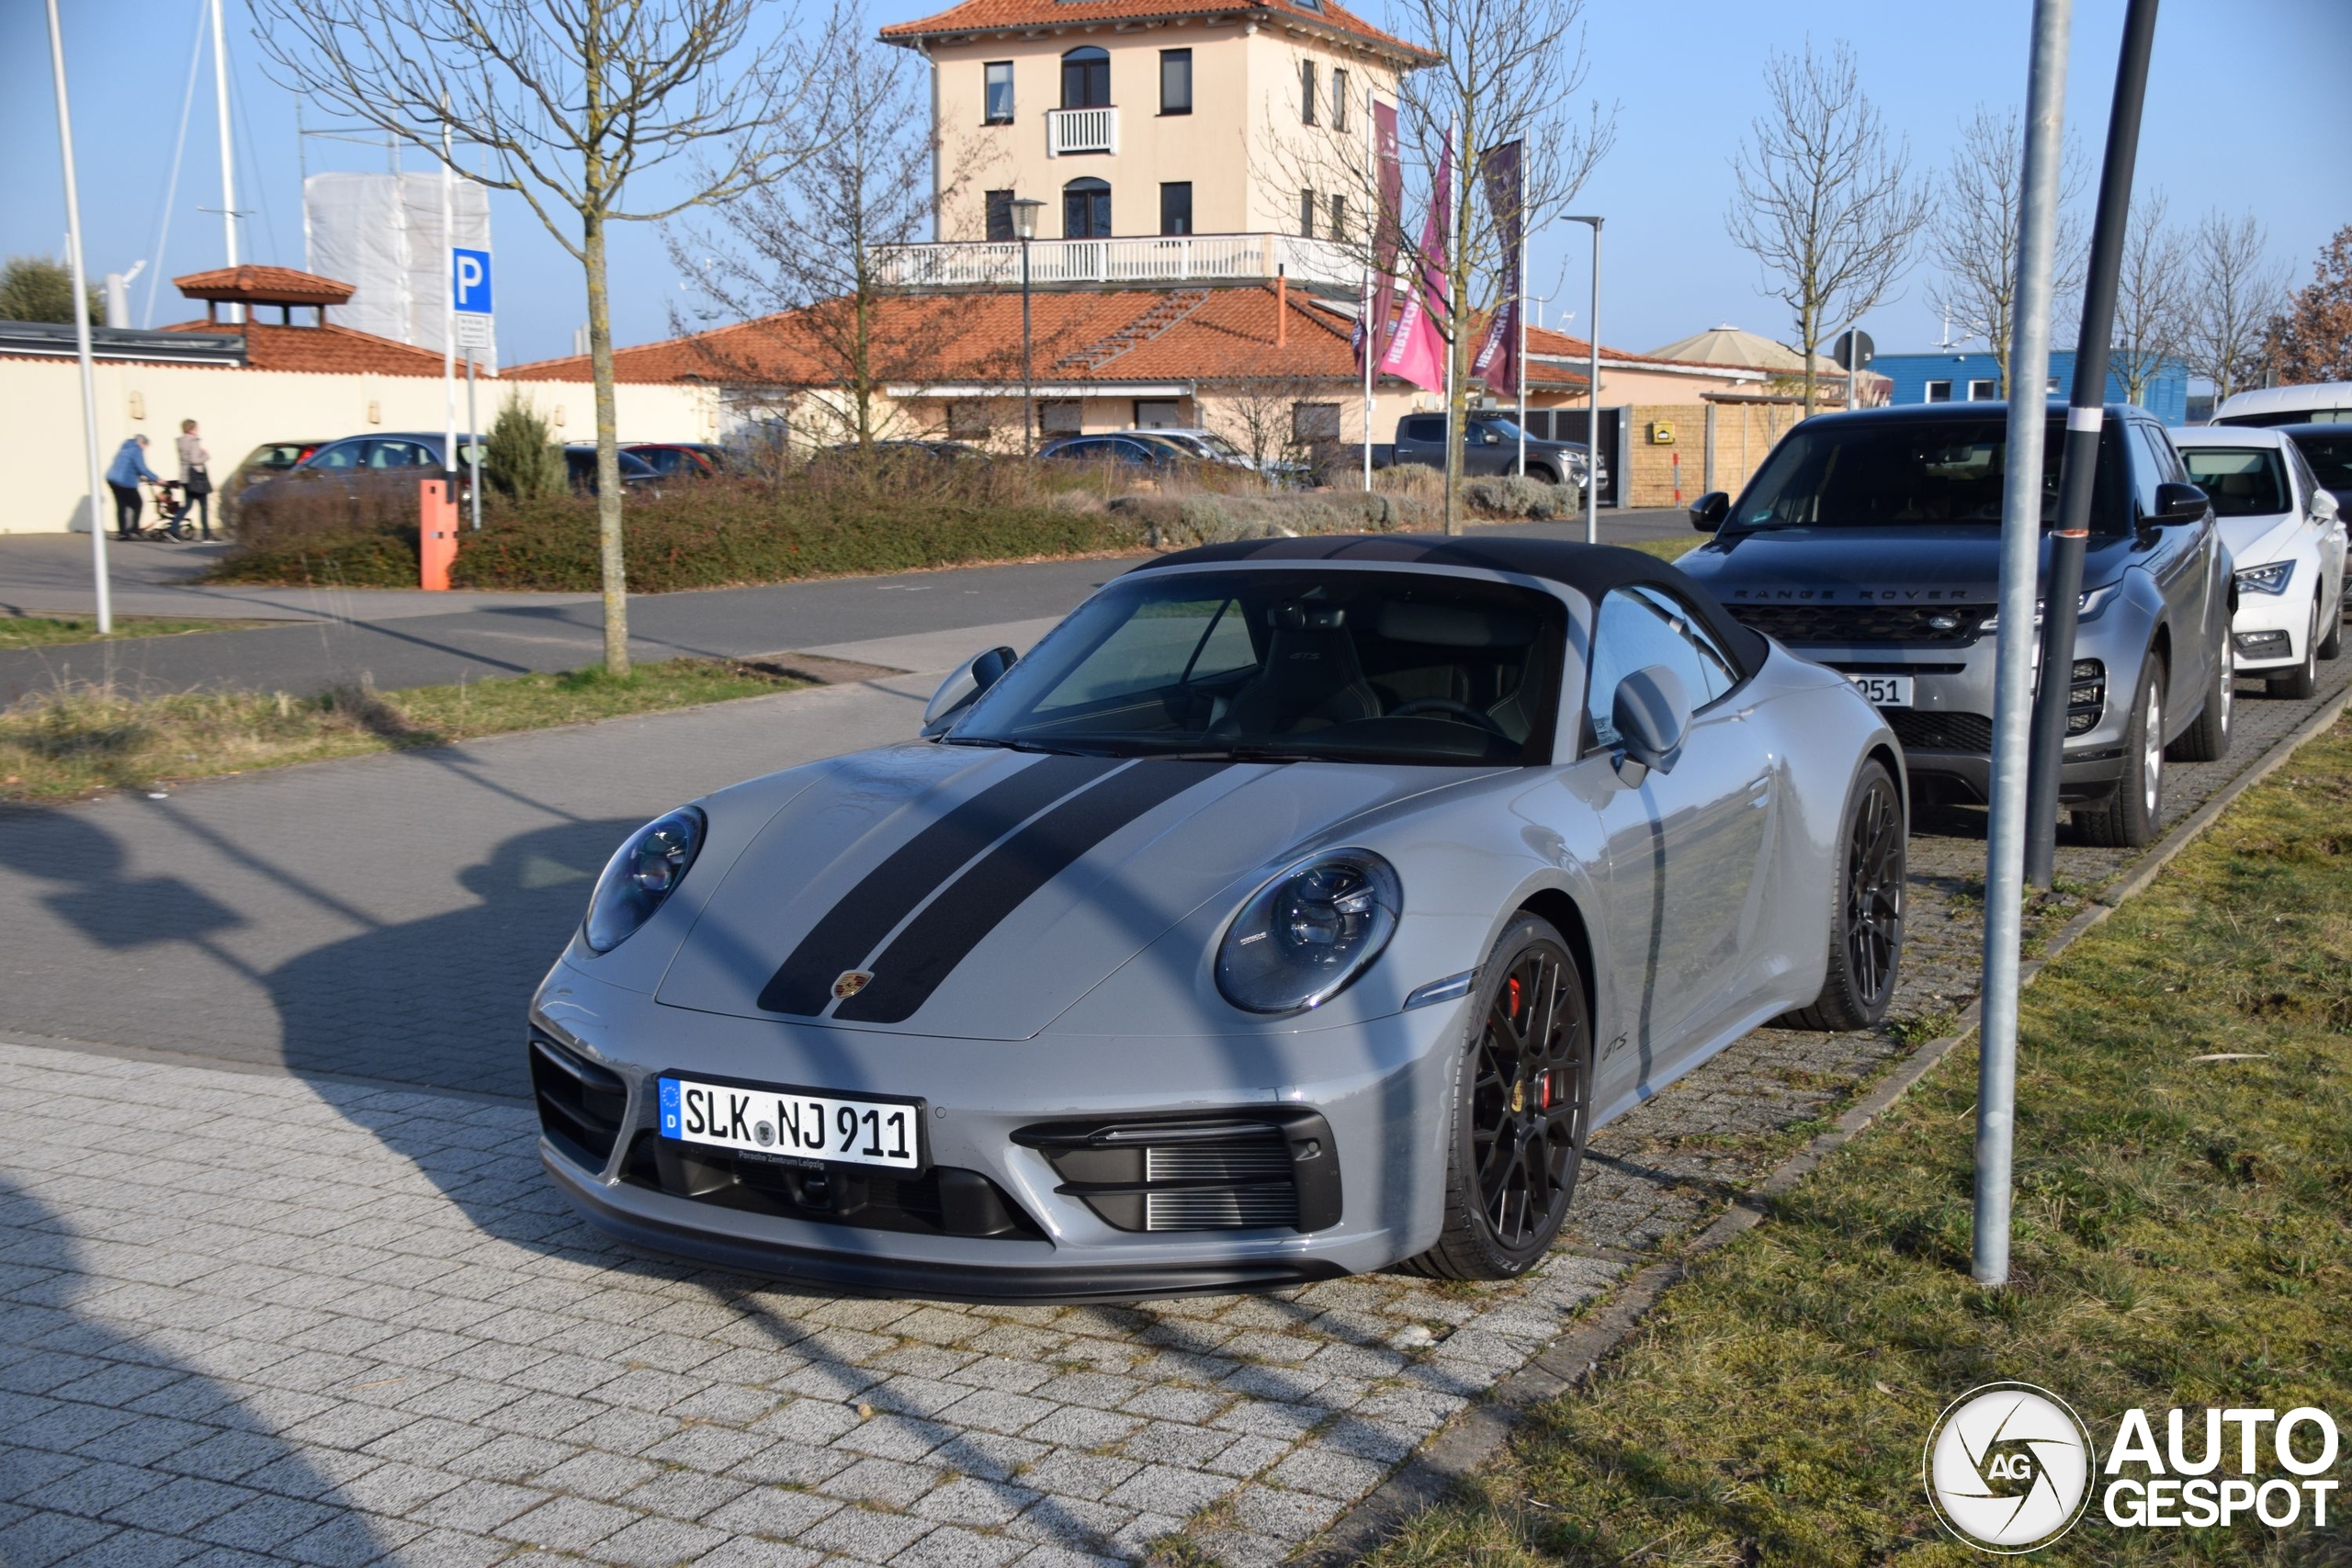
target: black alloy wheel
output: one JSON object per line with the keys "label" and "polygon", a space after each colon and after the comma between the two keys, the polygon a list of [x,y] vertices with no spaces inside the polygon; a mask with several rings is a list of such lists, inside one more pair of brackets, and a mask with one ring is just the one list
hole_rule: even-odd
{"label": "black alloy wheel", "polygon": [[1873,1027],[1884,1015],[1895,986],[1904,938],[1904,914],[1907,869],[1907,820],[1894,781],[1883,764],[1874,760],[1864,764],[1849,796],[1831,913],[1831,947],[1822,991],[1812,1005],[1777,1019],[1781,1026],[1835,1032]]}
{"label": "black alloy wheel", "polygon": [[1562,1226],[1578,1179],[1591,1111],[1592,1043],[1581,974],[1555,930],[1539,919],[1524,916],[1505,931],[1481,976],[1471,1037],[1458,1070],[1453,1134],[1449,1152],[1445,1223],[1437,1246],[1408,1265],[1417,1271],[1446,1278],[1495,1280],[1516,1277],[1541,1259]]}

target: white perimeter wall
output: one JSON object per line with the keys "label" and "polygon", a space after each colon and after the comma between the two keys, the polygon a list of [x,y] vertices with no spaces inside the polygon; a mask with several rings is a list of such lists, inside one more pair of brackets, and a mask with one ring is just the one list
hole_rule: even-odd
{"label": "white perimeter wall", "polygon": [[[165,479],[179,478],[175,444],[182,419],[198,419],[220,485],[246,455],[267,441],[331,439],[381,431],[441,431],[445,426],[444,387],[438,378],[99,362],[95,372],[102,474],[121,442],[136,433],[149,436],[148,465]],[[86,479],[77,364],[74,360],[0,359],[0,427],[9,434],[12,481],[0,503],[0,534],[87,531]],[[707,441],[719,434],[717,392],[699,386],[624,384],[616,389],[620,436],[626,441]],[[560,441],[594,439],[593,387],[587,383],[485,379],[478,385],[478,423],[487,432],[504,397],[518,391],[550,420]],[[463,377],[458,383],[458,426],[466,427]],[[101,499],[102,515],[111,520],[111,499]]]}

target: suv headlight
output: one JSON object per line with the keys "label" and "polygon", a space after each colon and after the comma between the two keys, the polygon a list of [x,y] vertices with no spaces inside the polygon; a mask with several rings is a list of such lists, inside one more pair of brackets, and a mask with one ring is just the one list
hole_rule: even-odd
{"label": "suv headlight", "polygon": [[2237,570],[2234,573],[2234,580],[2240,591],[2276,595],[2285,592],[2292,577],[2295,562],[2290,559]]}
{"label": "suv headlight", "polygon": [[706,834],[707,821],[701,809],[686,806],[656,819],[631,834],[608,862],[593,891],[583,927],[583,938],[594,953],[607,953],[650,919],[689,871]]}
{"label": "suv headlight", "polygon": [[1216,980],[1222,995],[1238,1008],[1259,1013],[1283,1013],[1313,1009],[1340,992],[1376,958],[1393,934],[1401,912],[1401,886],[1385,859],[1363,849],[1343,849],[1318,853],[1291,865],[1250,897],[1226,933],[1216,958]]}

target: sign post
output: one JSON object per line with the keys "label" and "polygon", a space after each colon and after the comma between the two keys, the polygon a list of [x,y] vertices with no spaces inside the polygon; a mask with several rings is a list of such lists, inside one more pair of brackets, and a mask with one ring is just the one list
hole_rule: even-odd
{"label": "sign post", "polygon": [[467,351],[467,458],[469,470],[470,529],[478,532],[481,525],[481,460],[482,438],[476,405],[478,353],[494,343],[491,254],[487,250],[451,248],[451,291],[455,343]]}

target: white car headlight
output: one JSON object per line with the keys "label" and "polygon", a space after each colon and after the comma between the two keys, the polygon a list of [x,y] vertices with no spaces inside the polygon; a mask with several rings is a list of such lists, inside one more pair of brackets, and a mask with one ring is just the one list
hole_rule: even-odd
{"label": "white car headlight", "polygon": [[701,810],[689,806],[671,812],[639,829],[616,852],[600,876],[592,896],[583,927],[584,941],[596,953],[607,953],[645,923],[674,890],[694,862],[706,833],[707,822]]}
{"label": "white car headlight", "polygon": [[2235,582],[2241,591],[2273,595],[2284,593],[2292,577],[2295,561],[2289,559],[2237,570],[2234,574]]}
{"label": "white car headlight", "polygon": [[1317,854],[1292,864],[1251,896],[1225,934],[1215,964],[1218,988],[1235,1007],[1259,1013],[1283,1013],[1313,1009],[1340,992],[1377,957],[1396,930],[1402,906],[1400,883],[1389,863],[1366,850],[1343,849]]}

